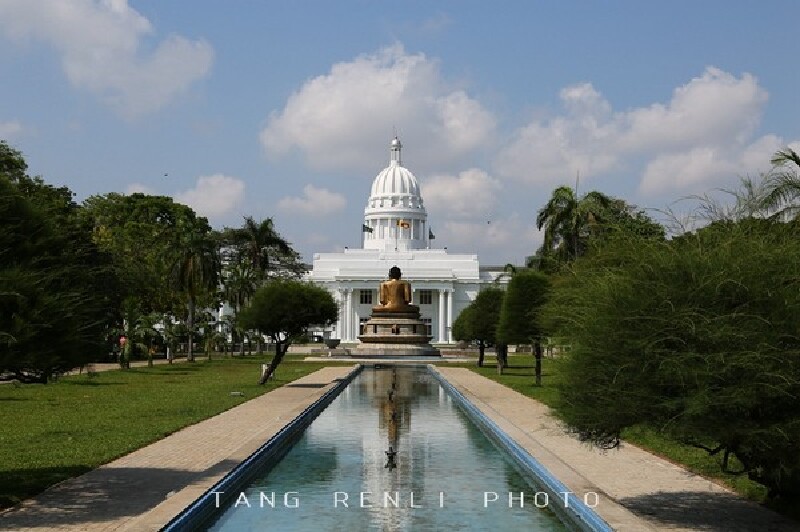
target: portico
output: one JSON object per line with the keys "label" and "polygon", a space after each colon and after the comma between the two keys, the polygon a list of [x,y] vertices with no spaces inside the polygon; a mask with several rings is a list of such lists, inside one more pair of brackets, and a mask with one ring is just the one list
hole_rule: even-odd
{"label": "portico", "polygon": [[[331,337],[341,339],[344,343],[355,342],[360,332],[360,325],[369,317],[371,308],[377,301],[377,291],[374,287],[381,279],[370,281],[365,280],[355,281],[344,281],[342,287],[335,289],[334,296],[340,306],[340,315],[335,325],[331,330]],[[452,343],[453,303],[455,290],[452,283],[419,283],[423,288],[412,288],[413,304],[420,306],[421,317],[429,327],[429,334],[433,336],[432,343]],[[421,297],[428,291],[431,297]]]}

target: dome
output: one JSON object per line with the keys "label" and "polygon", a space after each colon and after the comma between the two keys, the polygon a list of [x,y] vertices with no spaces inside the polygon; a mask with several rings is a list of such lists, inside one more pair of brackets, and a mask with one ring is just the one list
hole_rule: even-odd
{"label": "dome", "polygon": [[374,179],[370,195],[371,199],[380,197],[389,198],[396,196],[413,196],[421,199],[419,188],[416,178],[408,169],[398,165],[391,165],[380,172]]}
{"label": "dome", "polygon": [[364,226],[365,235],[363,244],[366,249],[402,250],[411,249],[423,249],[428,243],[428,235],[426,223],[427,216],[417,180],[413,173],[401,164],[401,154],[402,144],[396,136],[390,143],[390,163],[374,179],[365,211]]}
{"label": "dome", "polygon": [[422,198],[417,180],[411,171],[401,165],[401,156],[402,144],[396,136],[390,144],[391,157],[389,166],[382,170],[374,179],[368,203],[368,209],[375,209],[395,207],[402,207],[420,209],[424,210]]}

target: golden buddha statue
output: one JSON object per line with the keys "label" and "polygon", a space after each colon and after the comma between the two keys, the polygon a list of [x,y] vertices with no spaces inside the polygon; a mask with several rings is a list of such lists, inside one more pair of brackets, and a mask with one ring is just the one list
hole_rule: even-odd
{"label": "golden buddha statue", "polygon": [[382,282],[380,286],[379,293],[380,306],[374,308],[385,311],[407,311],[413,308],[411,304],[412,298],[411,287],[408,282],[400,279],[401,275],[401,269],[394,265],[389,271],[389,280]]}

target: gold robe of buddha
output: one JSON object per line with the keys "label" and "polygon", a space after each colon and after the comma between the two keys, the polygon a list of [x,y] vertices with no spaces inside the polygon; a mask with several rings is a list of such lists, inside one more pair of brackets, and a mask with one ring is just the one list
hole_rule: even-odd
{"label": "gold robe of buddha", "polygon": [[407,281],[396,279],[390,279],[381,283],[379,293],[379,299],[383,310],[404,310],[408,308],[412,300],[411,287]]}

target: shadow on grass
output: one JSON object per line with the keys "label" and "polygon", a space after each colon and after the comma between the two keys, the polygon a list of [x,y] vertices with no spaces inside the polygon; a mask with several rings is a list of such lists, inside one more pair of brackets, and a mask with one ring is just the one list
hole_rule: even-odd
{"label": "shadow on grass", "polygon": [[173,369],[169,368],[163,368],[158,367],[150,368],[131,368],[130,370],[126,370],[127,373],[145,375],[167,375],[171,376],[184,375],[189,375],[201,370],[203,368],[193,367],[177,367]]}
{"label": "shadow on grass", "polygon": [[800,523],[794,522],[760,505],[729,493],[713,493],[688,491],[668,492],[661,491],[645,495],[620,499],[621,504],[635,513],[669,528],[677,528],[713,532],[748,531],[763,531],[779,532],[797,531]]}
{"label": "shadow on grass", "polygon": [[[535,367],[531,366],[508,366],[503,369],[503,376],[522,377],[535,377]],[[542,378],[555,376],[557,374],[552,371],[542,371]],[[495,370],[495,367],[491,365],[484,365],[483,367],[477,369],[488,369]]]}
{"label": "shadow on grass", "polygon": [[325,383],[302,383],[296,384],[290,383],[283,386],[285,387],[290,388],[323,388],[329,384]]}
{"label": "shadow on grass", "polygon": [[94,380],[86,379],[88,380],[65,380],[61,381],[61,384],[75,386],[104,386],[121,385],[126,383],[114,381],[110,382],[106,381],[101,382]]}
{"label": "shadow on grass", "polygon": [[[178,469],[101,467],[59,484],[17,507],[0,514],[0,530],[14,530],[30,527],[45,527],[54,528],[58,525],[80,525],[140,515],[164,501],[171,492],[177,491],[190,484],[207,478],[216,477],[229,471],[239,463],[232,460],[222,460],[209,468],[198,472]],[[0,488],[0,501],[5,507],[19,498],[19,486],[26,486],[29,491],[21,496],[32,496],[31,486],[49,484],[86,472],[86,468],[78,467],[53,468],[0,471],[4,480]]]}

